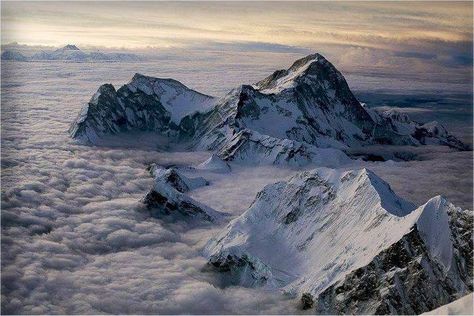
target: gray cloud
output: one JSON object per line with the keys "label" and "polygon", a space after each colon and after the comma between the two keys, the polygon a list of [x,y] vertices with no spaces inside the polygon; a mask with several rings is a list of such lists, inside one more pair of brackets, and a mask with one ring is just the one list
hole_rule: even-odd
{"label": "gray cloud", "polygon": [[438,56],[435,54],[425,53],[421,52],[403,51],[399,52],[394,52],[394,55],[398,57],[410,58],[427,59],[434,59]]}

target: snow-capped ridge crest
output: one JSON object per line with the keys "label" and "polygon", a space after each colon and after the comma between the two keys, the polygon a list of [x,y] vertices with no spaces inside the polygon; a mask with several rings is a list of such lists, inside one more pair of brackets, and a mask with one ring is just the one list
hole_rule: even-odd
{"label": "snow-capped ridge crest", "polygon": [[[179,81],[171,78],[161,78],[144,75],[140,73],[135,73],[131,80],[126,84],[132,91],[136,91],[138,89],[145,93],[150,95],[154,94],[160,97],[163,94],[177,94],[188,93],[198,95],[203,98],[213,99],[213,97],[199,92],[192,89],[188,87]],[[174,99],[174,96],[170,97]]]}
{"label": "snow-capped ridge crest", "polygon": [[[440,124],[432,123],[422,125],[394,112],[380,113],[362,106],[352,93],[342,74],[325,58],[319,54],[312,54],[296,61],[286,70],[280,70],[254,85],[240,85],[222,98],[217,99],[190,89],[178,81],[171,79],[157,78],[136,73],[130,82],[117,90],[117,102],[102,103],[103,108],[113,103],[119,105],[109,110],[89,112],[89,128],[73,134],[74,138],[85,138],[97,140],[104,135],[130,130],[152,131],[169,138],[169,142],[185,143],[191,148],[217,151],[233,140],[234,135],[245,128],[276,139],[286,139],[320,148],[331,148],[341,150],[348,148],[376,144],[399,145],[413,145],[438,144],[464,149],[465,145],[447,132]],[[92,137],[85,135],[90,130]]]}
{"label": "snow-capped ridge crest", "polygon": [[456,208],[448,200],[440,195],[438,195],[430,199],[416,210],[417,216],[416,222],[417,228],[420,234],[432,256],[438,260],[442,265],[446,271],[450,270],[452,261],[453,252],[453,248],[451,232],[449,228],[449,217],[448,210]]}
{"label": "snow-capped ridge crest", "polygon": [[288,181],[291,183],[293,179],[297,179],[306,185],[315,185],[310,181],[315,178],[320,178],[333,186],[336,191],[344,186],[344,195],[346,199],[351,195],[357,195],[362,191],[366,194],[371,194],[377,201],[381,208],[390,214],[399,217],[405,216],[412,212],[415,207],[413,204],[400,198],[394,193],[389,184],[379,177],[374,172],[367,168],[356,169],[343,172],[328,168],[320,168],[303,172],[296,175]]}
{"label": "snow-capped ridge crest", "polygon": [[309,63],[309,62],[313,63],[314,62],[327,62],[326,58],[322,55],[319,53],[315,53],[299,59],[295,61],[292,65],[288,70],[293,71],[294,71]]}
{"label": "snow-capped ridge crest", "polygon": [[311,85],[324,82],[325,81],[331,81],[342,88],[348,89],[347,83],[344,86],[345,81],[342,75],[330,62],[319,53],[315,53],[297,60],[286,70],[277,70],[271,75],[260,81],[255,84],[256,88],[264,93],[277,94],[297,87],[302,84],[307,84]]}
{"label": "snow-capped ridge crest", "polygon": [[[212,265],[232,274],[244,286],[275,288],[291,293],[309,293],[316,299],[317,313],[342,314],[371,314],[382,313],[414,314],[429,310],[464,293],[472,291],[472,213],[455,207],[438,195],[416,209],[393,193],[386,183],[366,168],[348,171],[319,168],[300,173],[287,180],[266,186],[258,195],[247,211],[235,219],[207,244],[205,251]],[[422,304],[415,298],[424,295],[427,299],[427,305]],[[406,300],[406,304],[400,304],[400,295]],[[399,208],[397,213],[388,207]]]}
{"label": "snow-capped ridge crest", "polygon": [[[160,78],[144,75],[140,73],[135,73],[131,80],[129,81],[128,85],[134,85],[138,87],[141,85],[147,85],[164,84],[174,88],[179,88],[185,90],[192,90],[179,81],[171,78]],[[200,93],[198,92],[196,91],[196,93]]]}

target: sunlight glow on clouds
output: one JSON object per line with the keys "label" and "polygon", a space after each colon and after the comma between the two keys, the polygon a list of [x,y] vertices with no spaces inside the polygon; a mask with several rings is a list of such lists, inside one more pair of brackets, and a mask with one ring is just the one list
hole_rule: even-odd
{"label": "sunlight glow on clouds", "polygon": [[377,2],[366,3],[362,2],[351,3],[305,2],[294,3],[282,2],[273,3],[225,2],[132,2],[75,2],[71,3],[51,2],[4,2],[2,15],[3,43],[14,41],[27,44],[61,45],[70,41],[80,45],[98,45],[112,47],[180,46],[191,45],[198,40],[238,42],[243,41],[253,41],[312,47],[321,44],[355,45],[365,47],[387,48],[403,41],[441,41],[451,42],[472,41],[472,4],[468,2],[460,3],[418,3],[401,2],[397,3]]}
{"label": "sunlight glow on clouds", "polygon": [[183,55],[201,58],[210,52],[240,52],[251,51],[279,53],[289,52],[303,55],[312,52],[323,53],[345,71],[360,71],[369,65],[372,70],[382,69],[386,72],[402,74],[411,73],[438,73],[442,77],[460,77],[460,81],[469,82],[472,72],[472,2],[203,2],[106,2],[2,2],[2,46],[14,42],[27,45],[62,46],[69,43],[78,45],[81,49],[94,48],[146,50],[154,54]]}

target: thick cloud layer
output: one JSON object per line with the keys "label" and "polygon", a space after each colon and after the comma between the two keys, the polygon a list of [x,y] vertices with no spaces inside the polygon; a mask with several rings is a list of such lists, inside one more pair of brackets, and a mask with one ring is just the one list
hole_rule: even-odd
{"label": "thick cloud layer", "polygon": [[[159,152],[147,147],[127,149],[78,146],[68,138],[66,131],[81,106],[103,82],[124,83],[137,71],[160,76],[182,79],[193,88],[206,87],[214,92],[237,83],[248,69],[251,83],[272,71],[258,70],[252,64],[243,70],[236,66],[211,67],[206,60],[202,65],[203,73],[188,71],[191,67],[169,67],[162,70],[160,65],[137,64],[6,63],[2,75],[2,313],[9,313],[235,313],[297,313],[297,302],[280,294],[235,287],[222,288],[215,276],[202,271],[205,261],[200,252],[207,240],[221,228],[213,225],[191,227],[183,223],[172,224],[150,217],[138,201],[151,186],[153,182],[145,168],[152,162],[162,165],[192,165],[206,160],[208,153],[171,153]],[[419,204],[437,194],[446,195],[453,203],[466,208],[472,208],[472,152],[454,152],[444,149],[431,149],[418,152],[423,161],[376,163],[354,162],[354,166],[367,165],[392,184],[397,193]],[[246,209],[263,186],[289,176],[297,170],[264,167],[247,169],[236,167],[230,176],[200,170],[200,175],[211,181],[211,185],[191,192],[194,198],[217,209],[236,216]]]}

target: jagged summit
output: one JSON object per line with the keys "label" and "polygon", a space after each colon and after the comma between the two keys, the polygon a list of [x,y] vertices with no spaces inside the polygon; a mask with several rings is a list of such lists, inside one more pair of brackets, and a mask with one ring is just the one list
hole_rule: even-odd
{"label": "jagged summit", "polygon": [[213,209],[197,201],[183,193],[193,188],[206,184],[201,182],[203,178],[198,178],[192,179],[184,177],[175,171],[158,171],[154,183],[153,188],[143,197],[142,202],[153,216],[160,218],[169,217],[176,219],[190,220],[195,219],[213,222],[220,222],[223,218],[224,214]]}
{"label": "jagged summit", "polygon": [[[84,132],[72,133],[73,138],[85,139],[92,143],[103,135],[112,134],[127,130],[154,131],[159,135],[169,137],[170,142],[185,142],[196,149],[219,150],[226,146],[240,131],[247,130],[276,139],[305,143],[320,148],[332,148],[344,150],[350,147],[357,147],[376,144],[393,145],[410,145],[439,144],[461,149],[467,148],[439,124],[434,123],[420,124],[410,120],[407,115],[399,115],[393,111],[377,112],[364,106],[355,98],[342,74],[325,58],[319,54],[313,54],[295,61],[287,70],[280,70],[254,85],[242,85],[231,91],[221,99],[216,99],[188,88],[177,80],[156,78],[136,73],[130,82],[117,91],[117,101],[101,104],[102,117],[90,117],[96,114],[83,111],[90,122],[90,129],[98,130],[97,136],[84,136]],[[116,103],[116,111],[104,112],[106,108]],[[147,117],[162,116],[159,120],[148,120]],[[72,131],[81,130],[73,126]]]}
{"label": "jagged summit", "polygon": [[262,90],[275,87],[280,83],[284,82],[290,79],[295,79],[299,75],[304,75],[310,64],[315,63],[319,61],[326,60],[323,56],[318,53],[316,53],[307,56],[296,61],[287,69],[277,70],[271,75],[260,81],[255,84],[257,88]]}
{"label": "jagged summit", "polygon": [[142,75],[137,73],[133,77],[131,81],[117,90],[110,84],[102,85],[87,104],[83,108],[81,112],[69,130],[72,137],[87,143],[97,144],[103,136],[116,134],[128,131],[138,131],[155,132],[159,135],[171,138],[179,135],[179,125],[182,118],[199,110],[211,108],[216,100],[212,97],[202,94],[187,87],[176,80],[155,78]]}
{"label": "jagged summit", "polygon": [[[472,212],[464,211],[454,206],[442,197],[436,197],[416,209],[412,204],[398,197],[383,180],[367,169],[345,171],[321,168],[300,173],[286,181],[266,186],[258,195],[248,210],[234,220],[209,242],[206,248],[210,266],[221,272],[227,273],[232,283],[252,287],[260,286],[273,289],[277,288],[291,294],[300,296],[305,293],[315,298],[316,314],[417,314],[447,303],[472,290]],[[425,298],[421,303],[419,297]]]}
{"label": "jagged summit", "polygon": [[307,56],[296,61],[286,70],[280,70],[276,71],[271,75],[255,84],[256,87],[261,91],[267,93],[279,93],[288,89],[294,88],[301,84],[315,85],[322,84],[326,84],[325,89],[338,88],[345,91],[340,94],[346,94],[350,97],[352,102],[357,101],[350,91],[350,90],[342,74],[325,58],[320,53],[316,53]]}

